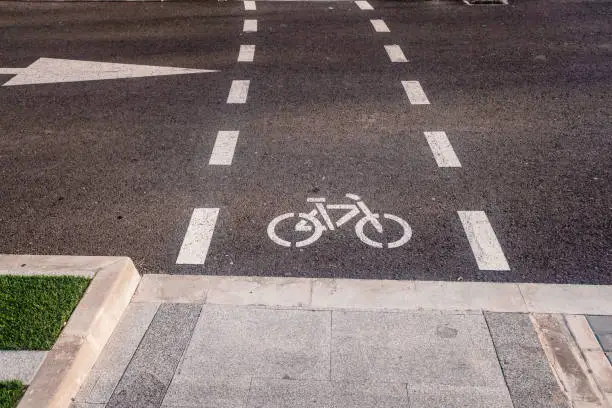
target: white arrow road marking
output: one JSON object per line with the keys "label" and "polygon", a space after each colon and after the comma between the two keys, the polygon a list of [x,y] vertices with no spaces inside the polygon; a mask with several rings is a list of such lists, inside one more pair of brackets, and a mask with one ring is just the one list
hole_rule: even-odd
{"label": "white arrow road marking", "polygon": [[364,0],[358,0],[354,2],[356,3],[356,5],[362,10],[372,10],[374,9],[369,2],[368,2]]}
{"label": "white arrow road marking", "polygon": [[245,21],[244,19],[243,32],[257,32],[257,20],[255,19],[246,19]]}
{"label": "white arrow road marking", "polygon": [[245,0],[244,3],[244,9],[248,11],[252,11],[256,10],[256,5],[255,1],[247,0]]}
{"label": "white arrow road marking", "polygon": [[250,82],[250,80],[233,80],[231,86],[227,100],[227,104],[242,104],[246,103]]}
{"label": "white arrow road marking", "polygon": [[240,48],[237,62],[253,62],[254,58],[255,50],[255,45],[241,45]]}
{"label": "white arrow road marking", "polygon": [[183,241],[176,263],[179,264],[204,264],[213,235],[215,226],[219,211],[219,208],[197,208],[193,210],[188,228]]}
{"label": "white arrow road marking", "polygon": [[16,76],[2,86],[7,86],[52,83],[89,81],[113,79],[188,74],[218,72],[214,70],[193,69],[126,64],[72,60],[45,58],[41,58],[26,68],[15,70]]}
{"label": "white arrow road marking", "polygon": [[431,149],[435,159],[439,167],[461,167],[459,160],[455,153],[445,132],[441,131],[436,131],[432,132],[423,132]]}
{"label": "white arrow road marking", "polygon": [[26,69],[27,68],[0,68],[0,75],[16,75],[20,73]]}
{"label": "white arrow road marking", "polygon": [[510,268],[490,223],[486,215],[483,211],[458,211],[458,213],[470,245],[480,270],[486,270],[505,271],[510,270]]}
{"label": "white arrow road marking", "polygon": [[370,21],[373,27],[376,32],[390,32],[390,30],[386,24],[382,19],[372,19]]}
{"label": "white arrow road marking", "polygon": [[239,131],[219,131],[217,136],[209,162],[209,165],[231,165],[233,157],[239,134]]}
{"label": "white arrow road marking", "polygon": [[409,100],[411,104],[430,104],[430,103],[421,86],[418,81],[401,81]]}
{"label": "white arrow road marking", "polygon": [[391,61],[392,62],[407,62],[407,60],[400,46],[398,45],[385,45],[384,47],[388,54]]}

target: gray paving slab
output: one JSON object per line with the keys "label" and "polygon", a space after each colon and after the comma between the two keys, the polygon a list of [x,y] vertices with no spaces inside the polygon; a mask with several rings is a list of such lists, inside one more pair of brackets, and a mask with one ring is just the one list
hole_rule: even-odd
{"label": "gray paving slab", "polygon": [[484,313],[486,318],[493,341],[506,381],[515,408],[569,408],[570,405],[553,374],[536,332],[528,315],[519,313]]}
{"label": "gray paving slab", "polygon": [[608,352],[607,354],[606,352],[606,356],[608,357],[608,359],[612,365],[612,352]]}
{"label": "gray paving slab", "polygon": [[120,321],[85,382],[75,397],[75,401],[91,403],[107,403],[147,330],[159,307],[159,303],[131,303],[124,313]]}
{"label": "gray paving slab", "polygon": [[607,333],[605,334],[598,334],[596,335],[601,345],[602,349],[606,352],[611,352],[612,350],[612,333]]}
{"label": "gray paving slab", "polygon": [[331,311],[279,310],[225,306],[205,305],[184,358],[179,367],[178,374],[197,377],[202,379],[223,377],[232,378],[257,376],[257,377],[325,380],[329,379],[330,365],[330,351]]}
{"label": "gray paving slab", "polygon": [[187,375],[176,375],[173,379],[168,389],[162,405],[163,408],[182,407],[204,407],[227,408],[244,407],[247,400],[251,379],[250,377],[226,378],[217,379],[208,377],[204,378],[199,376]]}
{"label": "gray paving slab", "polygon": [[132,408],[145,407],[159,407],[170,383],[181,358],[188,344],[201,310],[201,306],[189,304],[162,304],[158,310],[119,383],[115,389],[106,407],[128,407]]}
{"label": "gray paving slab", "polygon": [[423,384],[440,384],[462,386],[484,386],[506,388],[502,374],[483,315],[443,314],[435,312],[409,313],[333,312],[332,334],[332,380],[349,381],[403,382],[414,385]]}
{"label": "gray paving slab", "polygon": [[314,408],[324,407],[345,408],[385,408],[406,407],[409,403],[405,384],[397,383],[365,383],[318,381],[304,381],[269,379],[254,379],[251,388],[248,399],[247,408]]}
{"label": "gray paving slab", "polygon": [[594,333],[598,334],[601,333],[612,333],[612,316],[601,316],[589,315],[591,316],[586,316],[589,323]]}
{"label": "gray paving slab", "polygon": [[20,350],[12,351],[0,350],[0,381],[17,379],[21,381],[25,384],[29,384],[33,378],[48,352],[46,351]]}
{"label": "gray paving slab", "polygon": [[409,408],[489,408],[493,407],[498,408],[513,408],[512,402],[508,394],[507,389],[484,387],[462,387],[443,385],[434,385],[408,386],[408,393],[410,401]]}

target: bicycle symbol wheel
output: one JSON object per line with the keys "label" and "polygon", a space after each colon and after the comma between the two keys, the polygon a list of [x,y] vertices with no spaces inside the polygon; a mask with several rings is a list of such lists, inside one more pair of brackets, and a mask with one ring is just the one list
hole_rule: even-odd
{"label": "bicycle symbol wheel", "polygon": [[[407,243],[412,238],[412,230],[409,224],[401,218],[395,215],[384,213],[383,218],[393,221],[399,224],[403,231],[401,238],[387,244],[387,248],[397,248]],[[364,228],[366,224],[371,223],[371,218],[366,216],[360,219],[355,226],[355,231],[360,240],[366,244],[376,248],[383,248],[383,244],[373,240],[366,236],[364,232]],[[381,216],[378,214],[372,214],[372,216],[378,219]]]}
{"label": "bicycle symbol wheel", "polygon": [[[306,239],[295,242],[295,247],[300,248],[312,244],[320,238],[325,228],[319,220],[315,216],[305,213],[297,214],[298,219],[304,219],[307,225],[311,224],[312,228],[301,228],[301,230],[312,230],[312,235]],[[267,232],[271,240],[277,244],[286,247],[292,247],[292,242],[280,238],[276,232],[277,225],[283,221],[289,219],[296,217],[296,213],[285,213],[274,218],[269,224],[267,228]],[[296,221],[296,223],[300,221]]]}

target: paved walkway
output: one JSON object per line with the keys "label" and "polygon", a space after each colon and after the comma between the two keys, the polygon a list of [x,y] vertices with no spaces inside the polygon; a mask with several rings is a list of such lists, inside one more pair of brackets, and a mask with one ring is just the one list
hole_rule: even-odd
{"label": "paved walkway", "polygon": [[[514,284],[437,283],[447,294],[439,309],[417,310],[407,300],[404,307],[384,307],[385,300],[402,290],[406,299],[420,292],[409,289],[414,282],[326,280],[146,275],[120,323],[74,402],[73,408],[116,407],[412,407],[497,407],[501,408],[572,407],[607,407],[612,397],[612,368],[583,314],[520,313],[521,304],[514,305],[511,312],[482,310],[501,310],[506,299],[489,296],[489,304],[477,309],[461,308],[477,297],[469,294],[477,284],[482,298],[509,290]],[[344,307],[313,308],[313,298],[317,296],[317,285],[327,286],[330,299],[341,295]],[[612,326],[611,317],[593,318],[601,334]],[[310,286],[310,302],[301,302],[302,285]],[[349,299],[362,299],[352,307]]]}

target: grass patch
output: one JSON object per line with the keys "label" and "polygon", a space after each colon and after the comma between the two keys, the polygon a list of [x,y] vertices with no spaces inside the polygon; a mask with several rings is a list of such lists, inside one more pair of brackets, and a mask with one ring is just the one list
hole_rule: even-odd
{"label": "grass patch", "polygon": [[20,381],[2,381],[0,384],[0,408],[14,408],[22,396],[25,390],[25,388]]}
{"label": "grass patch", "polygon": [[18,276],[0,275],[0,350],[49,350],[53,345],[63,327],[82,296],[89,283],[89,278],[68,276]]}

